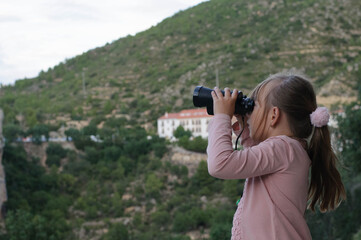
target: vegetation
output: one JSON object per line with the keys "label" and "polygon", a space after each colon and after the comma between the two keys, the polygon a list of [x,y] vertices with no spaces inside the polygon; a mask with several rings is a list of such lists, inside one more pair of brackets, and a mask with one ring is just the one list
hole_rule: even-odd
{"label": "vegetation", "polygon": [[[212,0],[178,13],[146,31],[117,40],[103,47],[97,48],[65,61],[45,71],[40,72],[36,78],[16,81],[15,86],[1,86],[0,91],[0,103],[5,113],[5,124],[19,124],[27,129],[51,121],[58,126],[69,120],[81,120],[90,121],[99,116],[124,114],[141,124],[152,122],[154,132],[155,120],[166,112],[175,112],[181,109],[193,107],[190,93],[196,85],[214,86],[217,70],[221,87],[229,86],[244,90],[246,93],[271,73],[292,68],[304,71],[314,82],[321,94],[325,96],[356,96],[356,92],[359,64],[361,60],[360,38],[359,1],[354,0],[346,1],[320,1],[316,0],[300,1],[294,0],[277,2],[236,0]],[[84,72],[86,94],[82,88],[82,76]],[[336,89],[328,85],[335,82],[339,85]]]}
{"label": "vegetation", "polygon": [[[14,86],[1,86],[0,91],[0,105],[5,114],[4,133],[6,140],[3,157],[6,174],[8,195],[6,223],[6,232],[1,233],[0,239],[89,239],[95,237],[102,239],[129,239],[190,240],[189,232],[195,231],[208,239],[229,239],[235,204],[242,194],[244,180],[222,181],[209,176],[205,161],[201,162],[194,171],[171,161],[168,142],[155,135],[156,119],[165,113],[193,107],[190,93],[196,85],[214,86],[216,71],[218,71],[221,87],[229,86],[248,91],[270,73],[292,68],[304,71],[312,80],[320,96],[334,96],[353,97],[359,94],[358,102],[345,106],[345,116],[338,117],[339,128],[334,130],[336,146],[341,160],[340,167],[349,198],[337,210],[326,214],[307,212],[306,217],[314,239],[360,239],[361,223],[360,187],[361,173],[360,157],[361,125],[360,98],[361,61],[360,18],[360,1],[353,0],[347,1],[291,0],[275,2],[235,0],[212,0],[178,13],[146,31],[120,39],[67,60],[39,74],[36,78],[17,81]],[[188,132],[179,128],[176,133],[177,144],[191,151],[205,152],[206,140],[199,138],[191,138]],[[50,138],[52,132],[63,132],[68,140],[72,139],[73,149],[71,143],[58,144],[43,142]],[[28,146],[43,148],[46,156],[45,166],[39,156],[30,152]],[[32,137],[37,145],[17,142],[21,137]],[[82,76],[84,72],[86,93],[82,90]],[[338,108],[341,104],[336,102],[334,108]]]}
{"label": "vegetation", "polygon": [[[184,234],[196,230],[201,233],[207,231],[209,239],[229,239],[235,203],[241,196],[244,180],[219,180],[209,176],[206,161],[201,161],[194,174],[190,178],[184,166],[174,165],[166,154],[168,142],[156,136],[148,137],[144,129],[136,126],[132,128],[119,128],[111,131],[113,138],[83,146],[85,151],[66,150],[59,144],[50,143],[46,149],[48,169],[39,165],[39,159],[33,158],[29,159],[21,143],[6,144],[4,151],[3,162],[6,172],[9,201],[7,203],[6,231],[0,239],[79,239],[81,232],[85,232],[84,239],[97,235],[96,229],[108,229],[106,234],[101,235],[101,239],[191,239]],[[354,104],[346,107],[346,116],[339,117],[338,121],[343,127],[336,132],[342,165],[341,170],[349,198],[335,211],[325,214],[307,212],[307,221],[314,239],[358,239],[361,222],[361,210],[359,202],[361,195],[360,181],[361,177],[358,159],[359,151],[357,147],[361,134],[355,131],[361,119],[361,109]],[[79,139],[85,139],[88,126],[80,130]],[[66,161],[57,161],[53,159],[65,159]]]}
{"label": "vegetation", "polygon": [[174,132],[174,136],[177,140],[177,144],[182,147],[188,150],[196,152],[205,153],[206,151],[207,146],[208,142],[207,140],[202,138],[201,136],[193,137],[191,131],[187,130],[186,130],[181,126],[179,126]]}
{"label": "vegetation", "polygon": [[[7,233],[1,237],[5,239],[76,239],[81,229],[86,228],[86,221],[103,221],[107,219],[133,219],[125,228],[126,222],[114,223],[110,222],[105,224],[109,231],[102,239],[188,239],[183,236],[186,231],[216,227],[214,231],[216,235],[225,230],[215,219],[226,219],[229,225],[233,215],[232,210],[234,204],[229,202],[212,204],[200,201],[201,196],[217,199],[217,193],[226,188],[225,194],[233,197],[241,192],[243,187],[230,189],[227,182],[220,181],[209,176],[205,161],[201,162],[195,174],[189,178],[187,169],[178,165],[174,165],[168,160],[160,160],[167,151],[167,145],[164,139],[154,136],[149,138],[143,128],[136,127],[131,129],[118,129],[121,134],[117,135],[113,132],[114,137],[111,142],[105,142],[94,143],[90,146],[86,145],[84,152],[77,154],[73,151],[63,149],[61,145],[50,143],[46,149],[48,170],[39,165],[39,159],[29,159],[21,143],[15,143],[6,145],[3,158],[3,163],[6,169],[8,194],[6,225]],[[145,207],[145,211],[132,211],[128,210],[140,206]],[[85,129],[81,129],[80,139],[84,139]],[[64,158],[68,161],[61,164],[59,160]],[[130,199],[122,199],[123,195],[129,195]],[[60,164],[64,170],[59,171]],[[91,233],[90,227],[87,231]]]}

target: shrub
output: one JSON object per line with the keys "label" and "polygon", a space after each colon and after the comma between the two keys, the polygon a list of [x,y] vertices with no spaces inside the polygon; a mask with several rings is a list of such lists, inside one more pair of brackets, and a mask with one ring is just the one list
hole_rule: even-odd
{"label": "shrub", "polygon": [[195,139],[191,140],[186,136],[182,136],[178,141],[179,146],[191,151],[205,153],[208,143],[208,141],[199,136],[194,138]]}
{"label": "shrub", "polygon": [[42,136],[46,136],[45,137],[47,140],[49,137],[49,129],[47,125],[42,124],[38,124],[28,130],[27,135],[32,135],[33,140],[36,144],[40,144],[42,141]]}
{"label": "shrub", "polygon": [[23,132],[20,127],[20,126],[13,124],[6,124],[8,125],[4,125],[3,130],[3,134],[5,138],[7,141],[12,142],[16,140],[19,137],[23,136]]}
{"label": "shrub", "polygon": [[192,179],[192,184],[193,186],[198,188],[201,187],[206,187],[212,185],[216,180],[215,178],[209,175],[206,161],[201,161],[199,164],[195,174]]}
{"label": "shrub", "polygon": [[173,224],[173,230],[176,232],[184,232],[193,229],[195,225],[195,221],[191,216],[189,213],[177,212],[174,217]]}
{"label": "shrub", "polygon": [[229,224],[217,224],[213,226],[210,231],[210,239],[213,240],[227,240],[231,238],[231,225]]}
{"label": "shrub", "polygon": [[61,159],[59,156],[55,155],[50,155],[47,157],[46,164],[49,168],[50,167],[53,165],[57,166],[55,167],[60,167]]}
{"label": "shrub", "polygon": [[92,135],[96,135],[97,133],[97,129],[96,125],[90,124],[89,125],[85,127],[82,129],[83,135],[89,136]]}
{"label": "shrub", "polygon": [[237,180],[225,180],[227,181],[223,181],[222,193],[230,199],[231,201],[235,201],[240,198],[241,195],[243,190],[243,181]]}
{"label": "shrub", "polygon": [[152,148],[156,157],[161,158],[162,158],[164,154],[168,151],[167,147],[165,143],[158,142],[153,144],[152,143]]}
{"label": "shrub", "polygon": [[189,139],[192,135],[192,133],[188,130],[186,130],[182,127],[184,126],[179,125],[181,126],[178,126],[176,130],[175,130],[173,134],[175,138],[176,137],[178,139],[182,138],[183,137],[187,137]]}
{"label": "shrub", "polygon": [[353,236],[352,240],[361,240],[361,227],[360,230],[355,234]]}
{"label": "shrub", "polygon": [[205,227],[209,227],[210,225],[210,221],[212,218],[212,212],[209,210],[203,210],[200,208],[193,208],[188,212],[190,212],[189,214],[192,218],[194,222],[194,227],[198,228],[198,227],[202,226]]}
{"label": "shrub", "polygon": [[107,234],[104,235],[103,240],[128,240],[129,238],[129,234],[127,228],[121,223],[118,223],[111,225]]}
{"label": "shrub", "polygon": [[86,160],[93,164],[97,163],[100,160],[101,156],[101,152],[95,148],[90,146],[86,146],[85,149],[85,156]]}
{"label": "shrub", "polygon": [[188,144],[188,150],[205,153],[207,148],[208,142],[207,140],[202,138],[203,137],[197,136],[199,137],[195,137],[192,141],[191,139],[189,146]]}
{"label": "shrub", "polygon": [[46,150],[47,158],[46,162],[48,166],[50,166],[54,165],[58,167],[60,166],[60,162],[62,158],[66,157],[67,153],[67,151],[63,149],[61,145],[59,144],[53,143],[49,143],[49,144]]}
{"label": "shrub", "polygon": [[34,215],[29,212],[22,210],[18,210],[15,212],[11,211],[8,215],[6,221],[7,239],[12,240],[30,240],[34,239],[41,240],[46,240],[51,239],[56,240],[65,239],[70,229],[64,218],[57,216],[50,215],[48,219],[43,216],[39,215]]}
{"label": "shrub", "polygon": [[145,190],[146,194],[150,195],[151,196],[155,197],[159,195],[159,192],[163,186],[163,184],[157,176],[153,173],[152,173],[147,176],[145,184]]}
{"label": "shrub", "polygon": [[66,156],[67,151],[65,149],[64,150],[60,144],[53,143],[49,143],[49,144],[46,150],[47,155],[56,155],[60,157],[61,158],[67,157]]}
{"label": "shrub", "polygon": [[151,219],[152,223],[153,223],[159,226],[160,227],[168,224],[170,220],[170,213],[165,211],[158,211],[153,213],[152,212]]}

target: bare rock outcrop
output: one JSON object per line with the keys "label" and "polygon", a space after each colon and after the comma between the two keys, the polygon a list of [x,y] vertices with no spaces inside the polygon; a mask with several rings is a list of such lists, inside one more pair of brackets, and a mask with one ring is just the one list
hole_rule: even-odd
{"label": "bare rock outcrop", "polygon": [[169,159],[173,164],[184,165],[188,168],[189,173],[189,177],[193,176],[197,169],[200,162],[202,161],[206,161],[207,159],[207,155],[203,153],[199,153],[188,151],[182,148],[178,147],[172,147],[172,148],[168,157]]}

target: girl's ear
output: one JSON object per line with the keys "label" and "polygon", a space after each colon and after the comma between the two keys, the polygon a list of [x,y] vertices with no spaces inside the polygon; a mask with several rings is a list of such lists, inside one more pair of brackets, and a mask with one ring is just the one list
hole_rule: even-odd
{"label": "girl's ear", "polygon": [[271,112],[271,119],[270,126],[273,127],[280,121],[280,109],[277,107],[272,107]]}

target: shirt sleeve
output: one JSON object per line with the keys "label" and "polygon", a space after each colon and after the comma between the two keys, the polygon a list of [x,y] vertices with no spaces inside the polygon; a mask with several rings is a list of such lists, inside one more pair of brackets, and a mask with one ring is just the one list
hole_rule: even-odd
{"label": "shirt sleeve", "polygon": [[284,168],[284,162],[282,160],[285,156],[284,150],[281,146],[283,140],[279,138],[270,138],[265,141],[253,146],[248,147],[241,151],[233,150],[231,135],[232,131],[231,120],[229,116],[225,114],[216,114],[211,121],[208,128],[209,133],[207,150],[208,158],[207,162],[209,174],[215,177],[223,179],[243,179],[251,177],[260,176],[278,171]]}

